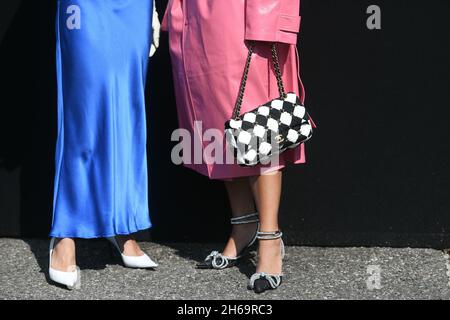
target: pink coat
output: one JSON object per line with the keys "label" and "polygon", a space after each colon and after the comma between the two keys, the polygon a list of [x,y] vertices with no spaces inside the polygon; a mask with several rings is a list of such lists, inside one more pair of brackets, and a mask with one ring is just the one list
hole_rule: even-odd
{"label": "pink coat", "polygon": [[[266,42],[279,42],[278,47],[284,82],[286,90],[300,93],[304,98],[304,91],[299,75],[299,64],[296,46],[298,33],[300,28],[300,0],[170,0],[162,24],[163,30],[168,31],[179,122],[180,127],[186,129],[199,140],[206,129],[215,128],[223,132],[225,121],[230,118],[236,100],[248,50],[245,40],[265,41],[257,43],[253,60],[250,69],[246,92],[241,112],[248,111],[259,105],[279,96],[276,79],[270,64],[270,45]],[[185,161],[184,165],[213,179],[227,179],[261,174],[261,167],[245,168],[235,164],[221,164],[204,162],[194,165],[194,155],[190,161]],[[263,170],[276,170],[284,167],[287,162],[305,163],[304,145],[301,145],[296,149],[281,154],[280,164]],[[194,121],[202,121],[202,133],[194,128]],[[210,142],[206,141],[202,143],[204,150]]]}

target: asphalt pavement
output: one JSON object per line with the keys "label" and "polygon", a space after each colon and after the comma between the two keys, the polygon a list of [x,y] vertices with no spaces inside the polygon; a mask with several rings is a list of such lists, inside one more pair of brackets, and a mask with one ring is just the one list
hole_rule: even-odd
{"label": "asphalt pavement", "polygon": [[430,249],[397,248],[326,248],[287,246],[284,264],[284,284],[277,290],[258,295],[246,289],[248,279],[255,270],[255,252],[247,258],[237,267],[220,271],[210,270],[197,270],[194,265],[213,249],[220,249],[222,245],[212,244],[178,243],[173,244],[144,242],[140,243],[143,249],[160,264],[157,270],[135,270],[124,268],[118,259],[113,255],[107,242],[103,240],[77,241],[77,259],[82,272],[81,288],[72,291],[50,284],[47,277],[48,259],[48,241],[33,239],[0,239],[0,299],[183,299],[251,299],[439,299],[450,300],[450,258],[443,251]]}

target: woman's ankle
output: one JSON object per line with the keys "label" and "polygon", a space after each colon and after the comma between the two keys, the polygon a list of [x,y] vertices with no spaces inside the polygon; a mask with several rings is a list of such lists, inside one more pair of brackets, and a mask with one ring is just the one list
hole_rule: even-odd
{"label": "woman's ankle", "polygon": [[53,250],[52,261],[52,265],[51,267],[57,270],[68,272],[74,271],[76,268],[76,250],[75,243],[74,239],[68,238],[64,238],[62,239],[58,239],[56,244]]}
{"label": "woman's ankle", "polygon": [[282,247],[281,239],[276,239],[272,240],[260,240],[258,246],[258,259],[257,272],[264,272],[270,274],[275,274],[277,275],[282,273],[282,256],[281,245]]}
{"label": "woman's ankle", "polygon": [[130,235],[119,236],[118,239],[119,245],[123,254],[127,256],[140,256],[144,254],[136,240]]}
{"label": "woman's ankle", "polygon": [[231,234],[227,244],[224,249],[222,253],[226,256],[233,257],[239,255],[250,243],[254,239],[257,229],[257,223],[255,223],[233,225]]}

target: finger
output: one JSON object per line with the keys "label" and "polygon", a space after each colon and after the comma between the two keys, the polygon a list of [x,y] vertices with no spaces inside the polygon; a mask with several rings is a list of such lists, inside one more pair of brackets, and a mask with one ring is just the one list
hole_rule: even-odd
{"label": "finger", "polygon": [[156,53],[156,49],[155,45],[152,44],[151,46],[150,53],[150,57],[151,57]]}
{"label": "finger", "polygon": [[160,42],[160,36],[159,32],[154,32],[153,39],[153,45],[157,48],[159,48]]}

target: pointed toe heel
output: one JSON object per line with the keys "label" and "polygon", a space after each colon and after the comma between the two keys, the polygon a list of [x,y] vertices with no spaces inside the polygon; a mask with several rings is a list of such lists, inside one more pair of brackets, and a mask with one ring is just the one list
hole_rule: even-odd
{"label": "pointed toe heel", "polygon": [[212,262],[211,258],[210,260],[205,260],[200,262],[196,264],[196,268],[199,269],[213,269]]}
{"label": "pointed toe heel", "polygon": [[259,279],[255,281],[253,291],[258,294],[265,292],[267,290],[271,289],[270,283],[265,279]]}
{"label": "pointed toe heel", "polygon": [[[270,274],[263,272],[259,272],[252,275],[249,281],[248,285],[248,289],[252,290],[256,293],[259,294],[269,290],[274,290],[281,286],[282,282],[282,274]],[[282,261],[285,256],[285,251],[284,244],[282,238],[282,232],[278,231],[273,232],[258,232],[257,237],[258,240],[272,240],[281,239],[280,248]]]}
{"label": "pointed toe heel", "polygon": [[81,286],[81,274],[80,267],[76,266],[75,270],[68,272],[57,270],[52,267],[52,257],[56,240],[56,238],[51,238],[49,249],[49,276],[50,280],[56,283],[65,287],[70,290],[79,289]]}
{"label": "pointed toe heel", "polygon": [[122,261],[124,266],[128,268],[139,269],[154,269],[158,267],[158,264],[151,259],[148,255],[144,253],[143,255],[139,256],[128,256],[123,254],[117,241],[116,237],[108,237],[107,240],[111,243],[114,255],[119,256]]}
{"label": "pointed toe heel", "polygon": [[246,215],[232,218],[231,225],[248,224],[253,223],[257,223],[257,228],[255,234],[253,238],[247,246],[235,257],[229,257],[223,255],[217,251],[213,251],[201,262],[195,266],[199,269],[212,269],[219,270],[228,268],[238,265],[239,261],[248,251],[255,242],[256,241],[260,226],[258,213],[254,213]]}

